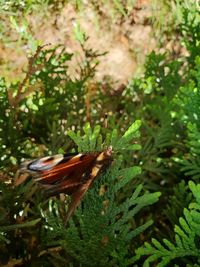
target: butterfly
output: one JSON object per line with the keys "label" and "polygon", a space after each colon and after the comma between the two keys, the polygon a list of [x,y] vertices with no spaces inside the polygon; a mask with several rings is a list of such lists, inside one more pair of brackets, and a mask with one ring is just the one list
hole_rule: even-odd
{"label": "butterfly", "polygon": [[48,195],[49,196],[54,196],[60,193],[65,193],[71,195],[71,199],[66,216],[66,223],[74,211],[81,201],[85,194],[101,171],[108,167],[112,160],[112,148],[111,146],[104,150],[100,152],[80,153],[74,153],[62,155],[63,154],[58,154],[53,156],[49,156],[22,163],[20,170],[21,174],[22,173],[26,172],[32,175],[34,181],[40,183]]}

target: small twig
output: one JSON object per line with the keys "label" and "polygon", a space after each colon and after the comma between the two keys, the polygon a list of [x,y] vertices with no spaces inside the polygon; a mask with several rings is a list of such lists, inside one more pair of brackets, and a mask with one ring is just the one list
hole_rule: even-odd
{"label": "small twig", "polygon": [[1,267],[10,267],[19,266],[24,264],[24,260],[22,259],[17,259],[14,258],[10,259],[8,263],[4,265],[1,265]]}
{"label": "small twig", "polygon": [[12,108],[16,108],[21,100],[25,97],[23,96],[27,96],[27,93],[30,94],[32,90],[28,92],[24,93],[23,94],[23,89],[29,79],[30,79],[31,75],[43,67],[44,66],[40,66],[34,67],[34,64],[38,56],[41,51],[45,46],[49,45],[50,44],[46,44],[42,46],[38,46],[38,47],[34,55],[28,59],[28,69],[26,73],[25,77],[21,83],[19,85],[17,94],[14,98],[11,91],[8,91],[8,97],[10,105]]}
{"label": "small twig", "polygon": [[41,251],[38,255],[38,257],[40,257],[44,255],[45,254],[53,252],[58,252],[62,250],[62,247],[60,246],[52,248],[51,248]]}

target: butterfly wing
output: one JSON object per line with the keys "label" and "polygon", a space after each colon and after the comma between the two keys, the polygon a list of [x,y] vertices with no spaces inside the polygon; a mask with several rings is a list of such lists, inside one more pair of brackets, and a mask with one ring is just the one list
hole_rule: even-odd
{"label": "butterfly wing", "polygon": [[33,176],[35,181],[39,182],[44,188],[48,196],[56,195],[60,193],[66,193],[71,195],[71,202],[68,209],[66,219],[66,223],[71,215],[79,204],[81,200],[91,185],[94,180],[98,175],[100,171],[109,165],[111,161],[112,147],[109,147],[108,149],[102,152],[91,153],[81,154],[72,154],[63,156],[59,154],[51,157],[46,157],[32,161],[27,164],[22,165],[22,172],[26,171],[30,172]]}
{"label": "butterfly wing", "polygon": [[[93,165],[99,153],[89,153],[87,154],[81,154],[71,155],[61,156],[59,161],[59,155],[54,156],[57,163],[54,164],[54,160],[52,156],[47,162],[47,157],[34,161],[28,165],[28,170],[32,172],[35,181],[40,182],[45,189],[48,195],[54,195],[62,193],[72,194],[83,181],[88,174],[89,171]],[[35,171],[35,176],[33,173]]]}
{"label": "butterfly wing", "polygon": [[81,201],[87,191],[90,187],[92,183],[98,175],[101,170],[109,166],[111,162],[112,147],[109,147],[107,150],[102,152],[96,157],[95,162],[89,174],[86,178],[84,182],[77,188],[72,195],[72,199],[70,204],[69,205],[66,217],[66,219],[65,223],[67,223],[67,222],[74,211]]}

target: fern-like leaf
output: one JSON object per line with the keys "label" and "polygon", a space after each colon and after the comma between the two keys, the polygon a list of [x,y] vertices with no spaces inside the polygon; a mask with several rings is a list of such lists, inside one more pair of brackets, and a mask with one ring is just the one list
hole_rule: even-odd
{"label": "fern-like leaf", "polygon": [[179,225],[176,225],[174,229],[175,237],[175,242],[173,243],[165,238],[162,244],[155,239],[152,239],[152,244],[147,243],[142,247],[136,250],[137,258],[144,256],[148,256],[143,265],[146,267],[150,266],[151,263],[156,262],[157,264],[156,266],[162,267],[167,266],[167,264],[176,259],[182,260],[185,258],[190,257],[199,258],[200,248],[199,244],[200,228],[200,184],[196,185],[191,180],[189,183],[189,187],[193,194],[197,202],[189,204],[189,209],[184,208],[184,219],[182,216],[179,220]]}

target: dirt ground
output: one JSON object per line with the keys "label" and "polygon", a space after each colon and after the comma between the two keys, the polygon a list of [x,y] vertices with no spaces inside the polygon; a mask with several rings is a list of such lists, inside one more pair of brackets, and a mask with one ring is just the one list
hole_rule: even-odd
{"label": "dirt ground", "polygon": [[[153,35],[153,30],[150,21],[152,14],[150,2],[152,1],[147,0],[135,1],[135,5],[126,17],[121,16],[115,17],[115,20],[108,16],[109,10],[100,10],[98,15],[90,5],[85,5],[83,10],[77,12],[72,4],[67,4],[55,14],[49,14],[45,17],[35,16],[30,15],[26,18],[29,23],[29,29],[34,37],[39,40],[41,44],[51,43],[52,45],[65,44],[67,51],[78,54],[80,47],[79,43],[75,40],[74,29],[77,25],[81,25],[81,29],[85,32],[88,37],[88,46],[101,52],[107,51],[106,55],[102,57],[96,75],[96,80],[102,80],[109,77],[117,84],[126,83],[133,75],[139,71],[145,60],[145,55],[156,47],[156,41]],[[27,64],[26,53],[27,47],[25,46],[21,50],[13,41],[13,44],[5,45],[5,43],[0,43],[0,61],[4,63],[7,67],[6,73],[2,66],[0,70],[3,75],[8,75],[12,79],[16,79],[20,74]],[[20,37],[15,33],[10,33],[14,40]],[[71,66],[72,74],[74,66]]]}

